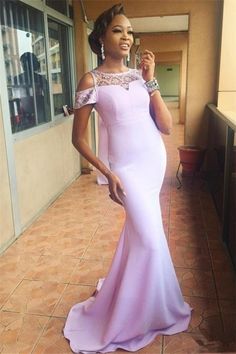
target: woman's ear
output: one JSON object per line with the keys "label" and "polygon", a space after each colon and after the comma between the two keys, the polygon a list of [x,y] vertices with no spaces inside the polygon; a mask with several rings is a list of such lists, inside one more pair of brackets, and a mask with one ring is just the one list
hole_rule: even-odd
{"label": "woman's ear", "polygon": [[99,39],[99,41],[100,45],[104,44],[104,36],[101,36]]}

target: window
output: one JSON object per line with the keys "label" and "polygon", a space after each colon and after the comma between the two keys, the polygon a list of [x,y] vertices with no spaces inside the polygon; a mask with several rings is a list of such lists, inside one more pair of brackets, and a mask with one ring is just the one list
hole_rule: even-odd
{"label": "window", "polygon": [[72,0],[46,0],[46,5],[63,14],[67,16],[69,15],[70,18],[73,18],[73,13]]}
{"label": "window", "polygon": [[49,51],[50,65],[51,69],[50,71],[52,79],[53,106],[55,115],[62,113],[62,109],[63,105],[71,103],[71,93],[70,86],[71,88],[70,77],[68,74],[70,70],[69,63],[69,56],[62,53],[69,53],[68,42],[66,39],[68,35],[67,32],[67,27],[50,19],[49,19],[48,23],[49,33]]}
{"label": "window", "polygon": [[[46,16],[46,24],[43,11],[38,10],[19,1],[10,0],[0,1],[0,12],[1,28],[8,94],[11,125],[13,134],[22,131],[50,122],[56,117],[63,117],[63,105],[72,105],[71,74],[70,56],[62,53],[69,53],[69,40],[70,32],[68,22],[63,25],[63,21]],[[51,118],[51,112],[55,113]],[[50,35],[46,38],[45,33]],[[45,30],[47,25],[48,31]]]}
{"label": "window", "polygon": [[42,13],[34,9],[25,7],[18,3],[14,3],[9,0],[3,3],[3,8],[1,12],[2,33],[4,56],[6,71],[10,113],[11,124],[13,133],[27,129],[46,122],[50,120],[49,90],[47,76],[46,72],[41,69],[40,61],[45,58],[45,38]]}
{"label": "window", "polygon": [[46,0],[46,5],[56,10],[65,15],[67,15],[67,1],[65,0]]}

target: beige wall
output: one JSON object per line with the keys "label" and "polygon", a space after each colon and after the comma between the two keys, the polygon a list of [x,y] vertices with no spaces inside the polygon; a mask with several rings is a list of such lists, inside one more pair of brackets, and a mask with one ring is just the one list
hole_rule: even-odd
{"label": "beige wall", "polygon": [[[206,104],[210,102],[216,103],[217,93],[218,62],[217,60],[219,52],[219,38],[222,1],[216,0],[200,0],[196,1],[188,0],[169,1],[163,0],[124,0],[123,3],[128,17],[137,17],[167,15],[189,14],[190,18],[189,31],[188,61],[187,78],[186,124],[185,127],[185,143],[190,144],[200,144],[205,145],[207,137],[207,127],[204,120],[204,109]],[[118,2],[111,0],[84,0],[84,4],[87,16],[89,20],[94,20],[100,12]],[[76,11],[75,22],[79,21],[79,16]],[[74,0],[75,3],[79,3],[79,0]]]}
{"label": "beige wall", "polygon": [[[20,226],[22,231],[40,214],[42,210],[48,206],[64,190],[66,186],[80,174],[80,158],[78,153],[74,148],[71,142],[71,133],[73,120],[69,117],[67,120],[44,131],[14,143],[14,149],[17,185],[18,201],[19,199]],[[9,245],[13,242],[16,237],[14,229],[13,218],[11,204],[11,194],[9,184],[8,167],[7,162],[1,110],[0,111],[0,195],[0,253]]]}
{"label": "beige wall", "polygon": [[11,200],[9,181],[7,160],[6,153],[4,133],[3,126],[1,105],[0,101],[0,253],[14,238],[14,228],[12,215]]}
{"label": "beige wall", "polygon": [[44,208],[60,194],[65,187],[80,173],[80,162],[79,155],[72,145],[71,142],[72,118],[68,118],[66,121],[40,133],[15,143],[15,155],[17,182],[19,199],[20,216],[23,227],[27,226],[40,212]]}
{"label": "beige wall", "polygon": [[185,99],[186,95],[186,86],[187,64],[187,53],[188,33],[164,33],[162,34],[144,34],[140,35],[140,50],[142,51],[148,48],[155,53],[156,61],[169,64],[178,62],[181,67],[181,71],[180,78],[181,76],[180,99],[180,122],[183,123],[185,122],[185,113],[186,103]]}
{"label": "beige wall", "polygon": [[236,4],[236,0],[224,0],[223,16],[222,33],[221,51],[220,66],[219,85],[218,94],[218,107],[219,109],[236,111],[236,47],[235,36]]}

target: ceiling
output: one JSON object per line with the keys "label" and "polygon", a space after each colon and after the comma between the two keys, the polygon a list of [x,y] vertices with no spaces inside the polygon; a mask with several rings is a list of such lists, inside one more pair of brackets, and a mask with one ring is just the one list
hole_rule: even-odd
{"label": "ceiling", "polygon": [[130,21],[134,30],[134,32],[138,33],[157,32],[165,32],[188,31],[188,27],[189,17],[188,15],[174,15],[172,16],[165,16],[151,17],[133,18],[129,18]]}

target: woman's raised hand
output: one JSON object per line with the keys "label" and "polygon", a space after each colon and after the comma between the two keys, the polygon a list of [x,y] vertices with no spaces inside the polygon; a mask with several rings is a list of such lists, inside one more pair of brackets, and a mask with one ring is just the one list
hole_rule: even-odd
{"label": "woman's raised hand", "polygon": [[120,180],[117,176],[111,173],[107,176],[107,177],[109,185],[109,190],[110,194],[109,195],[112,200],[117,203],[121,205],[123,205],[122,199],[121,199],[120,195],[126,196],[124,189]]}
{"label": "woman's raised hand", "polygon": [[155,75],[155,56],[152,51],[147,50],[146,49],[142,55],[140,66],[142,70],[142,76],[145,81],[148,81],[153,80],[153,79]]}

